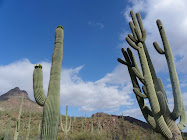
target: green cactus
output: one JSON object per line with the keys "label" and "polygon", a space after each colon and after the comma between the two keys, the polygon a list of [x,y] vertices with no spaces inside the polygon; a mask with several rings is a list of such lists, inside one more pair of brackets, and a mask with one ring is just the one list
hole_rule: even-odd
{"label": "green cactus", "polygon": [[71,125],[71,116],[70,118],[70,122],[68,127],[68,106],[66,106],[66,117],[65,124],[62,125],[62,121],[60,121],[61,129],[63,131],[65,135],[66,137],[69,131],[70,131]]}
{"label": "green cactus", "polygon": [[81,120],[82,126],[82,131],[84,131],[84,121],[82,116]]}
{"label": "green cactus", "polygon": [[[126,40],[131,47],[138,51],[138,53],[142,69],[143,75],[139,69],[134,56],[131,50],[128,47],[126,52],[124,48],[122,48],[122,52],[124,57],[126,61],[119,58],[118,59],[119,62],[127,66],[131,79],[133,86],[133,90],[136,96],[138,103],[143,114],[146,120],[152,127],[156,132],[159,132],[168,139],[172,139],[174,138],[178,139],[182,139],[180,130],[183,130],[187,122],[186,117],[185,110],[181,96],[179,81],[177,75],[173,58],[171,51],[164,28],[160,20],[157,20],[157,24],[162,40],[164,48],[164,52],[155,41],[153,44],[157,51],[161,54],[165,54],[168,66],[173,91],[174,101],[174,109],[172,113],[169,110],[167,98],[161,78],[158,78],[154,69],[152,62],[145,44],[146,34],[141,18],[140,14],[138,13],[135,15],[132,10],[130,13],[133,21],[129,23],[133,36],[129,34]],[[147,97],[150,103],[151,109],[145,104],[144,99]],[[142,89],[144,93],[143,95],[139,84],[137,78],[143,83]],[[180,117],[180,122],[177,127],[176,121],[178,117]],[[136,16],[138,20],[137,23]]]}
{"label": "green cactus", "polygon": [[20,120],[22,113],[22,109],[23,103],[24,95],[22,95],[20,109],[19,107],[19,112],[18,117],[16,123],[16,127],[14,135],[14,140],[17,140],[19,135],[20,127]]}
{"label": "green cactus", "polygon": [[98,134],[101,135],[102,133],[102,128],[99,117],[98,120]]}
{"label": "green cactus", "polygon": [[5,134],[3,140],[9,140],[9,134],[11,123],[11,119],[9,117],[8,126],[5,132]]}
{"label": "green cactus", "polygon": [[29,140],[30,129],[31,117],[31,113],[29,113],[29,120],[27,126],[26,130],[27,128],[26,136],[26,140]]}
{"label": "green cactus", "polygon": [[58,128],[60,112],[60,81],[61,71],[63,52],[63,40],[64,36],[63,27],[59,25],[56,29],[55,34],[55,45],[53,54],[52,59],[52,64],[51,68],[49,85],[48,90],[47,99],[45,96],[43,89],[43,80],[42,65],[35,65],[35,69],[33,75],[33,82],[34,96],[36,101],[39,105],[44,106],[43,109],[42,128],[40,138],[43,140],[53,140],[57,139],[58,133]]}
{"label": "green cactus", "polygon": [[72,132],[73,134],[74,123],[76,123],[76,117],[72,117],[74,118],[72,122]]}

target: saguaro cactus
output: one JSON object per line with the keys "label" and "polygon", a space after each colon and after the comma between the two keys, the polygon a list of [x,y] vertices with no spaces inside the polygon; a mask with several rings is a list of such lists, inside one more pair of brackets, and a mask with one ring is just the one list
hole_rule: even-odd
{"label": "saguaro cactus", "polygon": [[20,127],[20,120],[22,113],[22,107],[23,103],[24,95],[22,95],[20,109],[19,107],[19,112],[18,117],[16,123],[16,127],[14,135],[14,140],[17,140],[19,135]]}
{"label": "saguaro cactus", "polygon": [[29,119],[27,127],[26,138],[26,140],[29,140],[30,129],[31,117],[31,113],[29,113]]}
{"label": "saguaro cactus", "polygon": [[[138,51],[138,53],[142,69],[143,75],[139,69],[134,56],[131,50],[128,47],[126,52],[124,48],[122,48],[122,52],[125,59],[125,61],[119,58],[118,59],[119,62],[127,66],[131,79],[133,86],[133,90],[136,96],[138,103],[143,114],[146,120],[152,127],[156,132],[159,132],[168,139],[175,139],[182,140],[182,138],[180,130],[183,130],[186,125],[187,121],[186,117],[185,110],[181,96],[180,87],[178,78],[175,67],[173,58],[169,44],[165,33],[164,28],[160,20],[157,20],[157,24],[162,40],[164,48],[164,52],[155,41],[153,44],[157,51],[161,54],[165,54],[168,66],[172,87],[173,91],[174,101],[174,111],[170,112],[166,95],[163,84],[161,79],[157,77],[156,73],[153,66],[152,62],[145,44],[146,34],[141,18],[140,14],[138,13],[135,15],[132,10],[130,13],[132,18],[133,22],[129,22],[130,27],[133,35],[129,34],[126,40],[131,47]],[[150,103],[151,109],[145,104],[144,99],[147,97]],[[138,82],[137,78],[141,81],[143,85],[142,88],[142,92]],[[180,121],[178,126],[175,121],[180,117]],[[137,23],[136,16],[138,20]]]}
{"label": "saguaro cactus", "polygon": [[65,135],[65,139],[67,139],[67,135],[70,130],[71,126],[71,116],[70,119],[69,128],[68,125],[68,106],[66,106],[66,117],[65,124],[62,125],[61,114],[60,117],[60,123],[61,129],[64,133]]}
{"label": "saguaro cactus", "polygon": [[5,134],[3,140],[9,140],[10,138],[9,139],[9,134],[11,123],[11,119],[9,117],[8,126],[5,132]]}
{"label": "saguaro cactus", "polygon": [[98,134],[101,135],[102,133],[102,128],[101,123],[99,117],[98,120]]}
{"label": "saguaro cactus", "polygon": [[43,114],[42,127],[40,138],[43,140],[53,140],[57,139],[58,132],[58,128],[60,112],[60,79],[62,62],[63,52],[63,40],[64,36],[63,27],[59,25],[56,29],[55,36],[55,45],[53,54],[52,59],[52,64],[51,68],[49,85],[48,90],[47,99],[45,96],[43,89],[43,80],[42,65],[40,64],[35,65],[35,69],[33,75],[33,82],[34,96],[36,101],[39,105],[44,106],[43,110]]}

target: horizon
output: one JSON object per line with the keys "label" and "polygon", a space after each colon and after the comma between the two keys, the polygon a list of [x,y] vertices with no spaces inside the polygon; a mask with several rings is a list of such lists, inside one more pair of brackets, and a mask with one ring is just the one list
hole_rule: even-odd
{"label": "horizon", "polygon": [[[53,2],[46,0],[45,3],[35,0],[31,2],[21,0],[17,1],[9,0],[10,1],[0,0],[0,16],[2,20],[0,28],[0,44],[1,48],[0,55],[0,95],[4,94],[14,87],[18,87],[22,90],[27,91],[29,98],[34,102],[32,78],[35,64],[42,64],[43,68],[43,85],[45,94],[47,95],[51,64],[54,45],[54,38],[55,30],[58,25],[62,25],[64,29],[63,59],[62,63],[60,96],[61,106],[61,114],[65,114],[65,106],[68,105],[68,115],[73,116],[89,116],[97,112],[101,112],[109,114],[129,116],[140,120],[146,122],[140,110],[132,89],[132,85],[127,67],[118,62],[117,58],[124,59],[121,52],[122,47],[126,49],[129,47],[125,40],[126,35],[131,32],[128,24],[131,20],[129,11],[140,12],[147,35],[146,44],[158,77],[162,79],[167,95],[170,111],[173,111],[173,97],[169,74],[165,57],[157,53],[152,44],[156,40],[162,49],[163,47],[161,39],[156,23],[157,18],[162,20],[171,48],[180,84],[183,101],[187,100],[187,67],[185,64],[187,61],[187,47],[185,46],[187,43],[187,17],[186,12],[187,2],[184,0],[175,1],[161,0],[156,1],[152,0],[140,0],[130,1],[121,0],[117,1],[113,0],[109,1],[104,0],[88,1],[84,0],[78,1],[59,1]],[[137,52],[131,48],[135,56],[140,69],[139,59]],[[187,102],[184,102],[185,108],[187,112]],[[182,131],[187,133],[187,127]],[[149,105],[147,98],[145,103]]]}

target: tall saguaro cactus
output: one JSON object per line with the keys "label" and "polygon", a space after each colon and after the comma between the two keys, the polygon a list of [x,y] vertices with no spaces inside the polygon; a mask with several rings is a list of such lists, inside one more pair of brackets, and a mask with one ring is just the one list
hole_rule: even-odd
{"label": "tall saguaro cactus", "polygon": [[19,112],[18,117],[16,123],[16,127],[14,135],[14,140],[17,140],[19,135],[20,127],[20,120],[22,113],[22,107],[23,103],[24,95],[22,95],[20,109],[19,107]]}
{"label": "tall saguaro cactus", "polygon": [[43,89],[43,79],[42,66],[41,64],[37,65],[35,65],[35,69],[33,75],[33,82],[34,96],[36,101],[39,105],[44,106],[43,110],[43,114],[42,127],[40,138],[43,140],[53,140],[57,139],[58,132],[58,128],[60,112],[60,82],[61,70],[63,54],[63,42],[64,34],[63,27],[59,25],[56,29],[55,36],[55,45],[53,54],[52,59],[52,64],[51,68],[49,85],[48,90],[47,99],[45,96]]}
{"label": "tall saguaro cactus", "polygon": [[[167,62],[173,91],[174,101],[174,111],[170,112],[166,95],[163,84],[161,79],[157,77],[156,73],[154,68],[145,43],[146,37],[146,32],[143,25],[140,14],[138,13],[135,15],[132,10],[130,13],[132,18],[133,22],[129,22],[130,27],[133,35],[129,34],[126,40],[131,47],[138,51],[138,53],[143,74],[141,72],[139,69],[134,56],[131,50],[127,47],[127,51],[122,47],[122,51],[125,61],[119,58],[118,59],[119,62],[127,66],[131,79],[133,86],[133,90],[136,96],[138,103],[143,114],[146,120],[152,127],[156,132],[159,132],[168,139],[173,139],[182,140],[182,138],[180,130],[183,130],[187,122],[185,110],[182,98],[181,99],[181,94],[179,82],[173,58],[167,37],[163,26],[160,20],[157,20],[157,24],[162,40],[164,48],[164,52],[155,41],[153,44],[156,50],[161,54],[165,54]],[[147,97],[150,103],[151,109],[146,105],[144,99]],[[137,77],[143,85],[141,90],[140,86],[137,80]],[[178,126],[175,121],[180,117],[180,121]],[[136,19],[137,16],[137,21]]]}

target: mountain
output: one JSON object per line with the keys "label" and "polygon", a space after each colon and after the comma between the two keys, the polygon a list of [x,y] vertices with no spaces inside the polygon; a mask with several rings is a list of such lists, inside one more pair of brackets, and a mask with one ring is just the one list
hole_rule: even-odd
{"label": "mountain", "polygon": [[6,93],[0,96],[0,111],[16,111],[18,110],[21,103],[21,99],[22,95],[24,95],[23,106],[23,111],[35,112],[42,113],[43,109],[44,108],[40,106],[36,103],[29,99],[31,98],[28,97],[28,93],[24,90],[20,90],[19,87],[16,87],[10,90]]}

